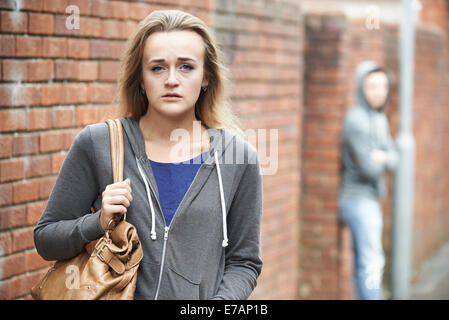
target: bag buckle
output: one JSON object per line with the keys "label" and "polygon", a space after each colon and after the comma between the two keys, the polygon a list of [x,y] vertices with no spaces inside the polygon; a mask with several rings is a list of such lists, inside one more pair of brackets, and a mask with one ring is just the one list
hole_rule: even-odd
{"label": "bag buckle", "polygon": [[105,259],[103,258],[101,254],[103,251],[106,246],[107,248],[108,241],[105,241],[107,240],[103,238],[96,244],[95,249],[96,247],[96,255],[101,261],[106,263]]}

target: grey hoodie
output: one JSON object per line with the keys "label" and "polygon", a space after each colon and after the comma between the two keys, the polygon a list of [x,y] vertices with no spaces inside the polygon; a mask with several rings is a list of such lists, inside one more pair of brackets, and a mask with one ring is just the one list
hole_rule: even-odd
{"label": "grey hoodie", "polygon": [[[356,72],[357,90],[357,105],[351,109],[345,117],[342,133],[342,150],[341,154],[342,164],[342,176],[340,194],[340,198],[353,198],[363,197],[377,200],[385,195],[385,188],[384,173],[385,169],[394,170],[397,164],[398,154],[394,143],[390,134],[388,121],[385,115],[384,111],[388,98],[384,105],[378,110],[371,108],[366,99],[363,87],[363,82],[368,74],[379,69],[375,62],[367,61],[359,65]],[[373,149],[380,149],[386,152],[387,156],[387,161],[383,164],[377,164],[371,160],[370,154]]]}
{"label": "grey hoodie", "polygon": [[[137,120],[129,118],[121,118],[124,130],[125,163],[123,179],[130,178],[133,200],[127,212],[127,221],[136,226],[143,249],[144,256],[138,271],[135,299],[247,299],[255,287],[262,265],[260,246],[260,235],[262,208],[262,180],[257,152],[253,146],[225,130],[208,128],[211,141],[208,157],[201,166],[178,208],[171,223],[167,229],[158,198],[157,184],[145,151],[145,142]],[[61,260],[73,257],[81,252],[85,244],[102,236],[103,232],[99,220],[101,210],[102,194],[108,184],[112,184],[112,174],[108,128],[106,122],[85,126],[76,137],[65,159],[44,211],[34,230],[34,238],[37,251],[45,260]],[[92,205],[96,213],[89,213]]]}

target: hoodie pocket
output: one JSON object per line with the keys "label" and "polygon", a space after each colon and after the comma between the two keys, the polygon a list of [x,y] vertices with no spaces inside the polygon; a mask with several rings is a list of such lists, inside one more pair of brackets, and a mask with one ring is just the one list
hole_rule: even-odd
{"label": "hoodie pocket", "polygon": [[200,281],[191,277],[182,274],[171,267],[167,267],[167,276],[168,284],[173,293],[174,299],[185,300],[199,300],[199,289]]}

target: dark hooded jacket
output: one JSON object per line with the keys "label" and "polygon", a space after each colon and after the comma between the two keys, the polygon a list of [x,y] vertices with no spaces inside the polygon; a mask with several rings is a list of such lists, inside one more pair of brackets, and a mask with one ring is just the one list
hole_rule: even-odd
{"label": "dark hooded jacket", "polygon": [[[363,87],[363,82],[367,75],[380,69],[376,63],[371,61],[366,61],[359,65],[356,72],[357,90],[357,105],[351,109],[345,117],[342,133],[342,150],[341,154],[342,166],[342,176],[340,194],[340,198],[349,198],[353,199],[362,197],[377,200],[385,195],[385,184],[384,173],[385,169],[394,170],[397,164],[398,158],[398,152],[390,134],[388,121],[384,112],[388,99],[382,107],[376,110],[370,106],[366,99]],[[383,164],[379,164],[372,161],[370,156],[372,149],[379,149],[385,151],[388,159]]]}

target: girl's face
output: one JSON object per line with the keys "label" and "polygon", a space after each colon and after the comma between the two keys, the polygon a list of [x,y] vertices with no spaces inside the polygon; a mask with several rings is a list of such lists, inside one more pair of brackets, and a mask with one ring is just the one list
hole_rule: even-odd
{"label": "girl's face", "polygon": [[179,31],[161,32],[157,32],[150,35],[145,42],[142,63],[143,87],[149,102],[149,107],[155,112],[168,117],[179,117],[194,111],[194,107],[200,93],[202,87],[207,86],[207,79],[205,78],[204,61],[205,50],[203,41],[200,35],[192,31],[184,31]]}

